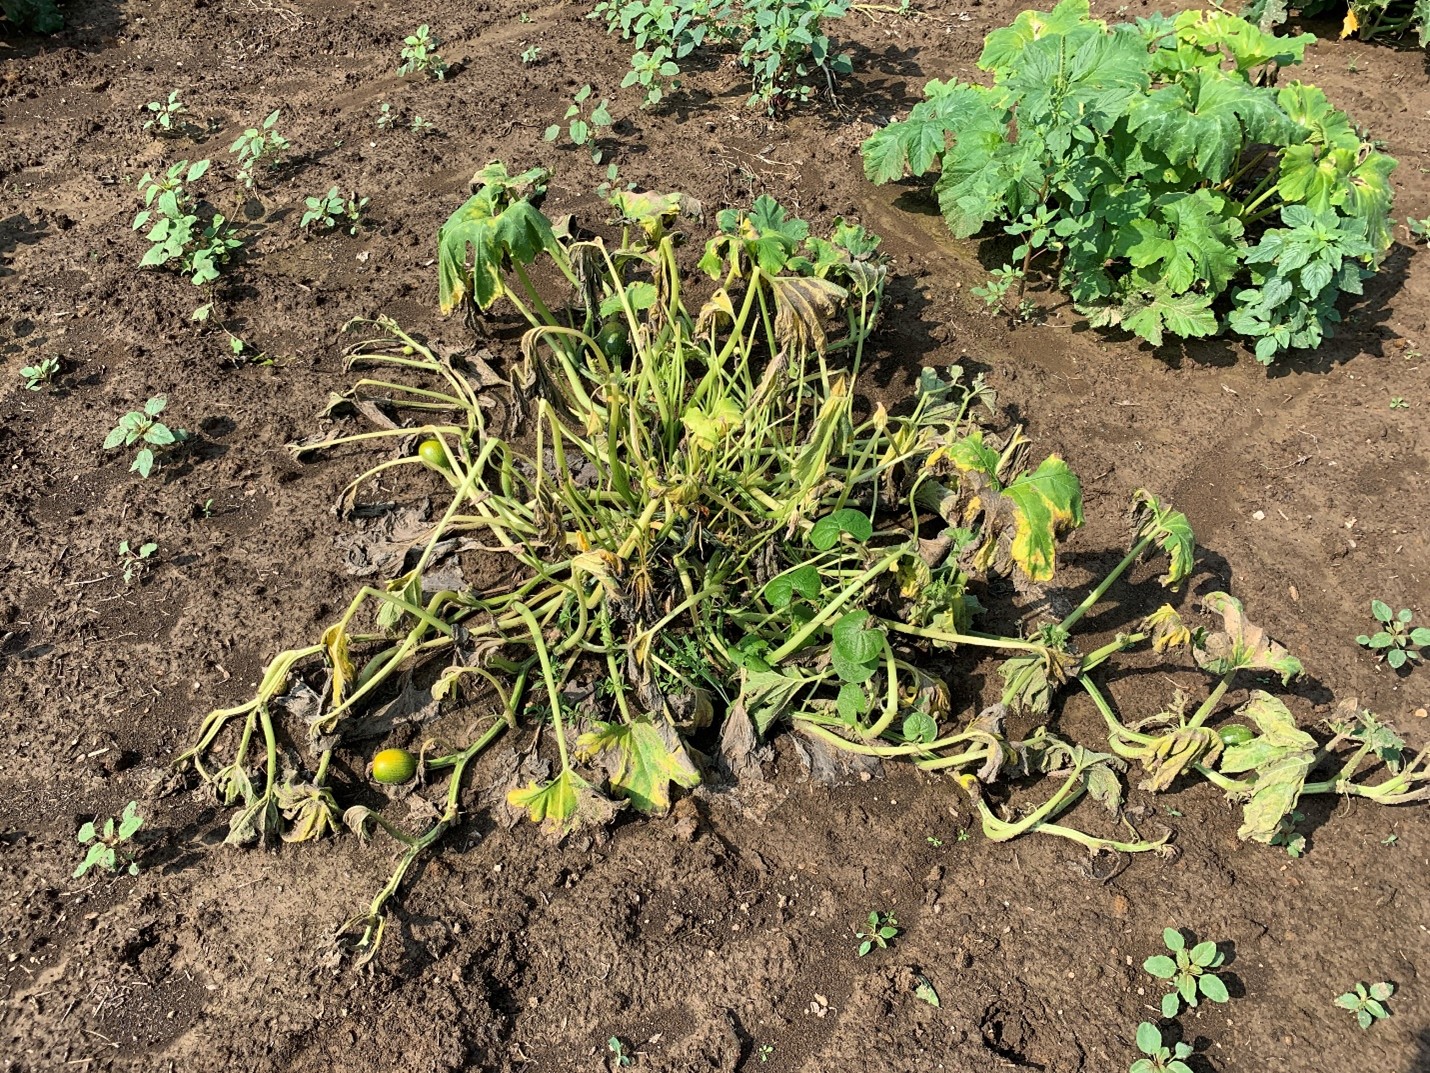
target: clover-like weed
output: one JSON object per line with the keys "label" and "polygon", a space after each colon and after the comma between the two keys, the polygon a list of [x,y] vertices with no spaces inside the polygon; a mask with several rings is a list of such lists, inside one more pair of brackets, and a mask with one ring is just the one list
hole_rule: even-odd
{"label": "clover-like weed", "polygon": [[856,938],[861,940],[858,950],[858,956],[862,957],[870,953],[874,948],[887,949],[890,943],[901,931],[892,912],[882,913],[872,910],[867,917],[867,931],[856,931]]}
{"label": "clover-like weed", "polygon": [[1378,653],[1392,669],[1398,670],[1410,663],[1420,661],[1424,656],[1418,649],[1430,646],[1430,628],[1411,626],[1413,612],[1406,607],[1395,613],[1388,604],[1377,599],[1371,602],[1372,613],[1381,628],[1372,634],[1362,634],[1356,638],[1357,643]]}
{"label": "clover-like weed", "polygon": [[1367,985],[1361,982],[1356,983],[1354,991],[1343,993],[1334,1000],[1335,1005],[1355,1013],[1358,1024],[1362,1030],[1366,1030],[1377,1021],[1389,1017],[1390,1013],[1383,1004],[1394,992],[1394,985],[1383,981]]}
{"label": "clover-like weed", "polygon": [[1177,1016],[1183,1002],[1189,1007],[1196,1007],[1201,996],[1220,1003],[1228,1002],[1229,997],[1225,984],[1212,970],[1222,965],[1224,958],[1213,942],[1205,941],[1188,948],[1180,930],[1166,927],[1163,933],[1164,942],[1173,956],[1157,955],[1147,958],[1143,966],[1145,971],[1157,978],[1171,982],[1174,990],[1163,996],[1161,1009],[1164,1016],[1169,1018]]}
{"label": "clover-like weed", "polygon": [[1129,1068],[1128,1073],[1193,1073],[1184,1060],[1191,1055],[1194,1047],[1184,1042],[1177,1042],[1171,1049],[1164,1045],[1161,1030],[1153,1023],[1143,1022],[1138,1025],[1136,1038],[1137,1046],[1144,1056],[1134,1061]]}
{"label": "clover-like weed", "polygon": [[137,802],[130,801],[116,823],[115,817],[107,819],[100,830],[93,821],[84,823],[77,834],[78,841],[89,846],[86,856],[73,873],[74,878],[79,878],[95,866],[102,866],[112,873],[120,871],[122,866],[132,875],[137,875],[139,870],[131,840],[144,823],[143,819],[137,812]]}

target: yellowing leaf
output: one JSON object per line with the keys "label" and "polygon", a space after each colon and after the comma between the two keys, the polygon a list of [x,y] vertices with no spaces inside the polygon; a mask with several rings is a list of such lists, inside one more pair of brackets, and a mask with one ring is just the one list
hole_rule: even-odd
{"label": "yellowing leaf", "polygon": [[700,777],[675,733],[644,718],[628,724],[614,723],[597,723],[597,730],[582,734],[577,741],[577,755],[586,760],[607,751],[615,751],[616,765],[610,780],[612,791],[643,814],[664,813],[670,806],[670,783],[689,789],[701,783]]}
{"label": "yellowing leaf", "polygon": [[532,822],[541,823],[548,834],[559,838],[584,825],[598,826],[609,821],[618,807],[600,795],[573,771],[564,770],[551,781],[543,785],[532,782],[525,787],[511,790],[507,795],[508,804],[515,808],[524,809]]}
{"label": "yellowing leaf", "polygon": [[813,350],[823,353],[827,340],[822,321],[837,314],[848,296],[847,290],[827,280],[809,277],[775,276],[768,280],[776,304],[775,335],[779,345],[797,351]]}
{"label": "yellowing leaf", "polygon": [[1019,477],[996,493],[979,496],[972,502],[984,512],[984,542],[973,556],[974,565],[981,569],[1001,569],[1005,558],[1020,567],[1032,581],[1046,581],[1054,577],[1057,541],[1066,532],[1083,525],[1080,483],[1063,460],[1055,455],[1044,460],[1036,471]]}
{"label": "yellowing leaf", "polygon": [[1359,21],[1353,6],[1347,10],[1339,36],[1344,39],[1357,32],[1359,28]]}
{"label": "yellowing leaf", "polygon": [[332,703],[335,707],[343,702],[348,683],[355,678],[356,671],[349,655],[349,637],[340,623],[332,626],[323,634],[323,641],[332,671]]}
{"label": "yellowing leaf", "polygon": [[1246,621],[1241,603],[1225,592],[1213,592],[1204,598],[1203,605],[1206,610],[1223,618],[1223,629],[1207,635],[1202,646],[1193,650],[1198,664],[1213,674],[1224,675],[1234,670],[1273,671],[1280,675],[1285,685],[1303,672],[1302,664],[1282,646],[1270,638],[1265,630]]}
{"label": "yellowing leaf", "polygon": [[1147,489],[1137,489],[1133,497],[1133,522],[1135,534],[1138,538],[1151,537],[1169,556],[1169,569],[1160,579],[1164,587],[1175,589],[1194,569],[1195,541],[1189,522],[1184,514],[1164,506]]}

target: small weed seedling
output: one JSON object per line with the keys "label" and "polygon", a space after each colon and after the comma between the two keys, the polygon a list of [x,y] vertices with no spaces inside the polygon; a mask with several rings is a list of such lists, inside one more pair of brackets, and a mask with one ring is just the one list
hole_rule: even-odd
{"label": "small weed seedling", "polygon": [[1380,844],[1385,847],[1390,847],[1392,848],[1398,844],[1398,835],[1393,833],[1381,840]]}
{"label": "small weed seedling", "polygon": [[929,835],[931,836],[926,836],[926,842],[934,848],[939,848],[943,846],[943,840],[935,836]]}
{"label": "small weed seedling", "polygon": [[108,434],[103,444],[104,449],[111,450],[122,446],[128,447],[138,443],[142,445],[133,459],[130,469],[147,479],[155,463],[154,448],[164,449],[186,437],[183,430],[173,431],[157,419],[165,408],[167,399],[162,395],[148,399],[142,411],[131,411],[122,416],[116,426]]}
{"label": "small weed seedling", "polygon": [[1430,628],[1410,626],[1413,616],[1410,609],[1402,609],[1397,613],[1393,612],[1390,606],[1379,600],[1373,600],[1371,606],[1373,615],[1382,627],[1372,635],[1362,634],[1356,638],[1357,643],[1379,653],[1390,667],[1397,670],[1409,663],[1421,660],[1423,654],[1416,649],[1430,646]]}
{"label": "small weed seedling", "polygon": [[761,1044],[757,1050],[757,1054],[761,1063],[767,1063],[774,1053],[774,1046],[770,1044]]}
{"label": "small weed seedling", "polygon": [[528,66],[536,64],[540,58],[542,50],[539,46],[533,45],[523,50],[520,55],[521,63]]}
{"label": "small weed seedling", "polygon": [[211,519],[214,515],[214,498],[208,498],[203,503],[195,505],[195,511],[197,516],[203,519]]}
{"label": "small weed seedling", "polygon": [[340,219],[344,222],[349,235],[356,235],[360,229],[362,213],[368,204],[369,198],[358,199],[355,194],[345,199],[337,187],[333,186],[326,194],[305,199],[306,210],[301,219],[300,227],[307,232],[318,228],[330,229],[337,225]]}
{"label": "small weed seedling", "polygon": [[1163,934],[1164,942],[1173,956],[1159,955],[1150,957],[1143,963],[1144,970],[1156,978],[1171,982],[1175,989],[1163,997],[1161,1007],[1163,1015],[1168,1018],[1176,1017],[1183,1002],[1189,1007],[1197,1007],[1200,996],[1221,1003],[1227,1002],[1229,997],[1225,984],[1212,970],[1220,966],[1224,959],[1214,943],[1209,941],[1199,943],[1189,949],[1180,931],[1166,927]]}
{"label": "small weed seedling", "polygon": [[436,50],[442,43],[440,39],[432,35],[428,24],[422,24],[415,32],[404,39],[404,45],[400,53],[402,61],[398,69],[399,75],[405,76],[412,73],[421,73],[437,81],[445,80],[448,70],[448,66]]}
{"label": "small weed seedling", "polygon": [[1297,833],[1296,828],[1305,818],[1303,813],[1298,810],[1293,810],[1282,818],[1273,834],[1269,844],[1284,847],[1289,857],[1299,860],[1307,851],[1307,840],[1305,835]]}
{"label": "small weed seedling", "polygon": [[148,542],[140,545],[136,551],[126,539],[120,543],[118,550],[118,558],[123,570],[123,580],[128,586],[146,573],[150,565],[148,561],[157,549],[157,542]]}
{"label": "small weed seedling", "polygon": [[1407,218],[1406,223],[1413,239],[1423,243],[1430,242],[1430,215],[1423,219]]}
{"label": "small weed seedling", "polygon": [[189,111],[180,98],[180,90],[172,90],[169,95],[166,102],[153,101],[143,106],[143,110],[151,114],[142,127],[147,131],[151,130],[160,135],[171,135],[181,133],[186,125],[179,119]]}
{"label": "small weed seedling", "polygon": [[1003,305],[1007,295],[1014,284],[1021,284],[1024,279],[1024,273],[1011,265],[1007,264],[991,272],[986,285],[971,288],[970,293],[982,299],[990,311],[1000,309]]}
{"label": "small weed seedling", "polygon": [[1394,991],[1393,985],[1387,982],[1372,983],[1368,988],[1364,983],[1358,982],[1354,991],[1342,994],[1334,1000],[1336,1006],[1355,1013],[1358,1024],[1362,1030],[1366,1030],[1377,1021],[1391,1016],[1383,1003],[1390,998]]}
{"label": "small weed seedling", "polygon": [[434,124],[420,116],[415,115],[409,125],[410,132],[414,134],[419,135],[434,133],[436,129]]}
{"label": "small weed seedling", "polygon": [[1389,403],[1389,408],[1393,410],[1400,409],[1407,409],[1409,404],[1403,396],[1391,396]]}
{"label": "small weed seedling", "polygon": [[137,802],[131,801],[126,805],[117,825],[114,818],[107,819],[102,829],[97,829],[93,822],[86,822],[79,830],[76,840],[89,846],[86,856],[73,874],[74,878],[81,877],[94,867],[101,865],[112,873],[120,871],[122,863],[130,875],[138,875],[139,869],[130,841],[143,824],[143,818],[137,814]]}
{"label": "small weed seedling", "polygon": [[19,374],[24,381],[26,389],[33,391],[39,391],[52,382],[53,378],[59,373],[60,367],[59,360],[49,356],[38,361],[36,365],[23,367],[19,370]]}
{"label": "small weed seedling", "polygon": [[291,144],[275,129],[281,110],[275,108],[263,121],[259,127],[248,128],[230,146],[229,151],[237,156],[239,168],[237,176],[247,189],[253,190],[260,165],[271,169],[279,165]]}
{"label": "small weed seedling", "polygon": [[1129,1073],[1192,1073],[1191,1069],[1183,1060],[1193,1052],[1193,1046],[1184,1042],[1177,1042],[1172,1049],[1165,1046],[1160,1029],[1153,1023],[1143,1022],[1138,1025],[1136,1039],[1138,1047],[1145,1057],[1134,1060],[1129,1069]]}
{"label": "small weed seedling", "polygon": [[[595,145],[595,140],[601,130],[612,127],[613,120],[608,109],[607,99],[603,98],[591,108],[589,115],[583,116],[586,103],[592,96],[593,87],[588,83],[577,92],[563,119],[569,121],[568,134],[570,141],[577,147],[588,146],[593,163],[601,163],[602,153]],[[560,137],[562,125],[556,122],[545,130],[544,139],[549,142],[554,142]]]}
{"label": "small weed seedling", "polygon": [[607,1042],[607,1049],[611,1054],[610,1067],[615,1070],[633,1065],[634,1060],[626,1052],[626,1046],[617,1036],[611,1036]]}
{"label": "small weed seedling", "polygon": [[881,913],[877,911],[871,911],[867,919],[867,931],[856,931],[856,937],[861,940],[858,950],[858,956],[863,957],[870,953],[873,948],[887,949],[891,940],[900,933],[896,919],[892,913]]}
{"label": "small weed seedling", "polygon": [[194,182],[207,173],[211,162],[206,159],[191,164],[181,160],[157,178],[146,171],[139,181],[138,190],[146,207],[134,218],[132,230],[148,229],[144,236],[151,246],[140,261],[141,266],[173,266],[184,272],[197,287],[218,279],[221,266],[243,242],[234,235],[225,217],[217,213],[204,225],[199,221],[196,204],[184,189],[184,184]]}
{"label": "small weed seedling", "polygon": [[386,130],[392,128],[398,119],[397,113],[393,112],[390,102],[382,102],[380,106],[379,113],[376,122],[376,126],[380,129]]}

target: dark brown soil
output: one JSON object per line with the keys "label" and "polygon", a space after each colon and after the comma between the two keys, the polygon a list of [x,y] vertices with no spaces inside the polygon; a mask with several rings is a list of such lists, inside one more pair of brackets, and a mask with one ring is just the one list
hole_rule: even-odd
{"label": "dark brown soil", "polygon": [[[263,853],[220,848],[226,817],[200,793],[153,797],[151,785],[209,708],[245,699],[269,655],[314,638],[351,596],[331,504],[360,458],[297,465],[284,449],[344,385],[339,328],[352,316],[385,313],[444,348],[469,345],[470,329],[435,315],[434,233],[488,159],[557,168],[550,208],[592,213],[604,169],[539,137],[583,82],[615,97],[619,122],[608,148],[629,182],[690,193],[712,210],[767,191],[813,221],[851,215],[885,237],[899,275],[871,379],[888,399],[903,397],[919,367],[960,361],[987,372],[1006,414],[1083,476],[1089,524],[1069,542],[1063,580],[1079,586],[1120,555],[1128,494],[1146,485],[1188,512],[1203,549],[1197,588],[1230,586],[1310,672],[1292,706],[1307,725],[1353,694],[1421,742],[1430,671],[1395,677],[1354,644],[1373,596],[1429,616],[1430,368],[1430,256],[1399,244],[1334,341],[1266,370],[1222,340],[1159,351],[1090,330],[1051,292],[1043,324],[1010,328],[969,295],[998,254],[950,239],[918,188],[872,188],[861,179],[857,147],[874,126],[904,112],[927,77],[972,76],[983,36],[1021,9],[1013,0],[957,5],[931,0],[918,20],[852,15],[833,31],[855,54],[841,100],[774,123],[747,110],[737,70],[699,69],[668,108],[644,114],[617,92],[625,55],[577,5],[435,0],[427,5],[229,0],[116,4],[68,3],[71,27],[54,39],[0,38],[0,751],[0,1069],[7,1071],[602,1070],[615,1034],[652,1070],[1122,1071],[1136,1054],[1132,1036],[1159,996],[1139,966],[1171,924],[1226,943],[1234,1000],[1181,1018],[1201,1071],[1430,1071],[1430,992],[1421,978],[1430,926],[1430,815],[1326,800],[1308,811],[1312,850],[1304,859],[1236,840],[1237,815],[1207,786],[1155,801],[1183,853],[1173,862],[1139,857],[1109,879],[1075,846],[1052,839],[984,842],[957,788],[895,768],[829,785],[811,783],[787,742],[758,783],[700,788],[666,821],[624,822],[604,844],[578,839],[555,849],[479,804],[410,881],[375,974],[357,974],[331,960],[333,926],[366,903],[392,866],[387,846],[345,839]],[[240,209],[249,243],[218,289],[218,316],[276,366],[232,365],[222,330],[189,322],[201,293],[180,277],[138,270],[134,178],[182,157],[217,159],[214,192],[234,190],[225,149],[237,132],[280,105],[295,161]],[[1302,71],[1398,157],[1399,215],[1430,216],[1430,90],[1424,53],[1323,39]],[[195,444],[147,482],[99,446],[117,415],[159,392]],[[138,797],[150,824],[141,875],[73,880],[78,825]],[[305,239],[297,231],[302,199],[334,184],[371,196],[369,231]],[[404,82],[394,73],[400,39],[428,21],[458,68],[446,84]],[[1358,980],[1394,981],[1393,1017],[1364,1034],[1331,1000]],[[161,141],[143,131],[140,107],[178,87],[206,135]],[[1133,670],[1110,685],[1125,712],[1148,715],[1165,704],[1171,680]],[[853,927],[872,909],[894,910],[904,931],[890,950],[856,958]],[[1146,607],[1148,567],[1094,625],[1109,635]],[[140,583],[123,583],[116,547],[157,540],[156,566]],[[58,391],[22,391],[16,370],[49,355],[64,362]],[[429,136],[375,127],[380,103],[436,125]],[[1095,743],[1096,715],[1077,701],[1059,716],[1067,733]],[[962,713],[983,701],[981,672],[954,695]],[[939,1009],[914,998],[916,973],[939,989]],[[495,779],[497,756],[476,774],[474,791]]]}

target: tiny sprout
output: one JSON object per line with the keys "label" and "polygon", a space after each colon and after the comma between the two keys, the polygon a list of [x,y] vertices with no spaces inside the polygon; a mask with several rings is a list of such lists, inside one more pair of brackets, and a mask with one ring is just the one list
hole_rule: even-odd
{"label": "tiny sprout", "polygon": [[127,586],[137,578],[142,577],[150,565],[148,561],[157,549],[158,545],[154,542],[148,542],[141,545],[136,549],[132,549],[128,540],[121,542],[118,548],[118,557],[123,569],[123,579]]}
{"label": "tiny sprout", "polygon": [[39,391],[58,374],[60,368],[59,359],[52,357],[48,357],[39,360],[36,365],[23,367],[19,370],[19,374],[24,381],[26,389],[33,391]]}

